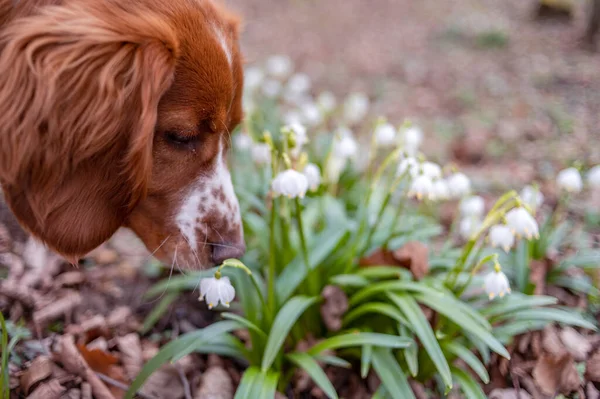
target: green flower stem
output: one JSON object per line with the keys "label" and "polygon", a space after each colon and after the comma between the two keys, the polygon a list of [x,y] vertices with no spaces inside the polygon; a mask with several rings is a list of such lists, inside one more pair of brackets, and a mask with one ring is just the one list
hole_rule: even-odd
{"label": "green flower stem", "polygon": [[266,307],[266,303],[262,291],[261,287],[256,277],[247,266],[237,259],[229,259],[224,261],[222,265],[218,268],[217,273],[220,273],[222,268],[227,267],[237,268],[244,270],[249,277],[255,289],[264,308]]}
{"label": "green flower stem", "polygon": [[498,254],[494,253],[487,256],[481,259],[476,265],[470,273],[467,281],[456,293],[456,297],[460,297],[468,287],[476,273],[480,270],[482,266],[489,262],[493,260],[497,265],[498,261]]}
{"label": "green flower stem", "polygon": [[269,260],[267,282],[267,295],[269,320],[272,321],[276,313],[276,301],[274,284],[276,275],[276,258],[275,225],[277,212],[276,209],[276,202],[273,198],[270,216],[270,227]]}

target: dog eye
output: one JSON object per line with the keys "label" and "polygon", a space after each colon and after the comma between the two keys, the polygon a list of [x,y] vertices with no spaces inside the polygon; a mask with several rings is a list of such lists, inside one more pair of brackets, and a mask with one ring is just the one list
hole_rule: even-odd
{"label": "dog eye", "polygon": [[169,131],[164,134],[166,139],[170,142],[174,144],[183,146],[184,145],[189,145],[195,143],[198,139],[198,135],[188,135],[179,133],[177,132]]}

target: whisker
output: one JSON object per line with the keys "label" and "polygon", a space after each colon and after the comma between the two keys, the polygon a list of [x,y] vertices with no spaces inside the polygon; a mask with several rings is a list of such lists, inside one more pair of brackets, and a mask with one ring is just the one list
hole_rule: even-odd
{"label": "whisker", "polygon": [[181,235],[182,238],[187,242],[188,246],[196,260],[197,264],[197,267],[200,268],[201,264],[201,263],[198,257],[196,250],[193,249],[190,242],[185,235]]}
{"label": "whisker", "polygon": [[169,287],[170,282],[173,272],[174,264],[177,256],[177,252],[179,244],[176,244],[172,263],[171,264],[170,271],[166,287],[163,291],[160,296],[153,300],[145,303],[146,304],[151,304],[158,301],[159,300],[163,297]]}

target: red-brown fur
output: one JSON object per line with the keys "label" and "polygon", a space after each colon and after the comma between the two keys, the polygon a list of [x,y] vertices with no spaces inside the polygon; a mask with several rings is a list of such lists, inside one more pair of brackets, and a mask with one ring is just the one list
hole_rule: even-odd
{"label": "red-brown fur", "polygon": [[[171,218],[182,191],[210,164],[217,154],[219,137],[230,133],[241,120],[242,65],[238,44],[239,19],[209,0],[19,0],[0,0],[0,183],[11,209],[26,229],[70,260],[77,259],[106,240],[121,226],[131,227],[153,251],[175,230]],[[233,62],[230,67],[209,30],[215,24],[225,33],[232,49]],[[168,142],[170,132],[197,137],[192,148],[181,149]],[[171,256],[172,246],[167,245],[157,253]]]}

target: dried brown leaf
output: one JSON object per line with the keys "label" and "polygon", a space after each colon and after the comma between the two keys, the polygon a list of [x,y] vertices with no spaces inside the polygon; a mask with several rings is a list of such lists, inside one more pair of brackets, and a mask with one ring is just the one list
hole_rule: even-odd
{"label": "dried brown leaf", "polygon": [[41,356],[36,358],[35,358],[31,364],[25,372],[21,375],[20,379],[21,389],[27,394],[33,386],[41,381],[45,380],[52,375],[53,369],[53,363],[51,359],[45,356]]}
{"label": "dried brown leaf", "polygon": [[595,350],[587,360],[586,363],[586,369],[584,377],[587,381],[591,381],[595,383],[600,383],[600,347]]}
{"label": "dried brown leaf", "polygon": [[544,351],[549,354],[560,357],[567,353],[561,340],[559,336],[558,330],[554,325],[550,325],[543,329],[542,338],[542,346]]}
{"label": "dried brown leaf", "polygon": [[142,367],[144,362],[141,343],[138,334],[134,333],[131,333],[125,336],[116,338],[117,346],[121,354],[121,360],[124,366],[126,374],[130,380],[133,380],[137,375]]}
{"label": "dried brown leaf", "polygon": [[517,391],[516,389],[512,388],[508,388],[504,389],[495,389],[491,391],[488,397],[490,399],[531,399],[531,395],[525,391],[521,390]]}
{"label": "dried brown leaf", "polygon": [[199,385],[194,395],[194,399],[231,399],[234,395],[234,387],[230,376],[225,369],[218,367],[209,367],[203,374]]}
{"label": "dried brown leaf", "polygon": [[33,317],[34,323],[41,325],[53,321],[70,313],[81,303],[82,299],[80,294],[71,290],[65,296],[34,312]]}
{"label": "dried brown leaf", "polygon": [[55,280],[55,286],[61,288],[59,287],[79,285],[85,282],[85,274],[80,271],[69,271],[71,272],[66,272],[59,275]]}
{"label": "dried brown leaf", "polygon": [[590,343],[588,339],[571,327],[564,327],[560,332],[560,338],[566,349],[574,358],[578,362],[586,360],[588,354],[592,348],[592,344]]}
{"label": "dried brown leaf", "polygon": [[348,299],[345,293],[341,288],[331,285],[327,285],[322,291],[321,295],[324,299],[324,301],[321,305],[320,312],[325,325],[331,331],[337,331],[341,329],[342,325],[342,317],[348,308]]}
{"label": "dried brown leaf", "polygon": [[66,390],[57,380],[51,380],[41,384],[28,396],[28,399],[60,399],[62,395]]}
{"label": "dried brown leaf", "polygon": [[533,377],[537,386],[541,389],[544,394],[550,395],[554,395],[560,392],[566,394],[577,390],[581,386],[581,381],[577,371],[573,357],[568,354],[557,356],[550,354],[544,354],[539,358],[533,371]]}
{"label": "dried brown leaf", "polygon": [[416,241],[406,242],[405,245],[393,252],[393,256],[397,263],[404,267],[409,269],[413,275],[418,280],[427,275],[429,269],[428,258],[428,248],[423,243]]}

